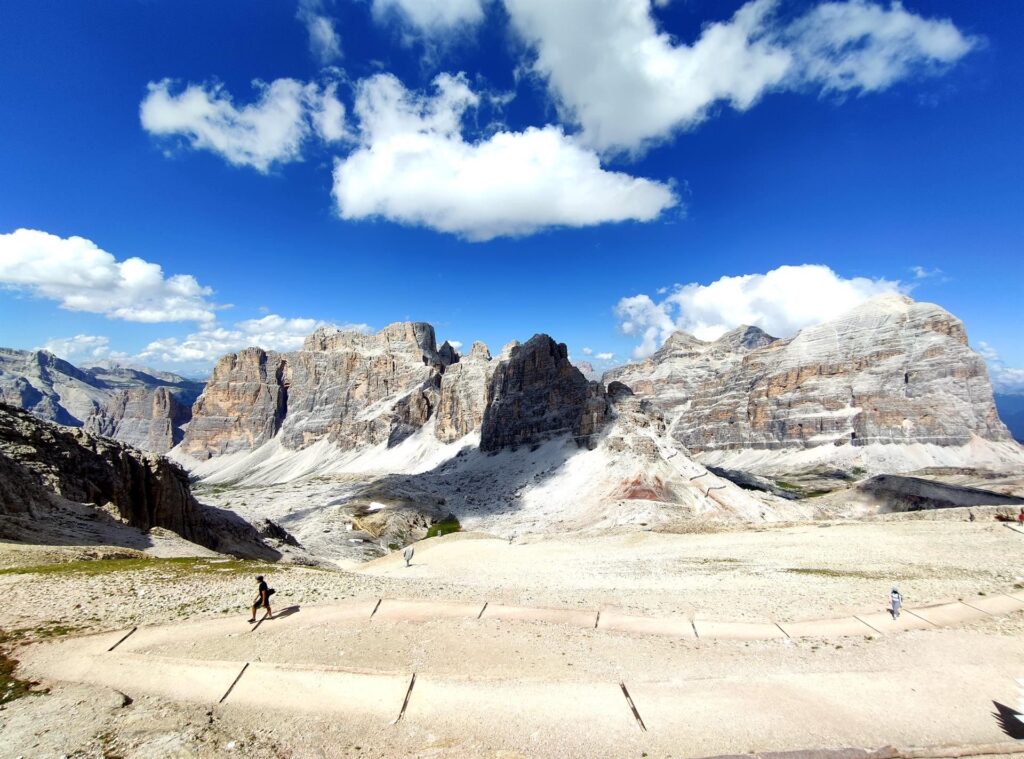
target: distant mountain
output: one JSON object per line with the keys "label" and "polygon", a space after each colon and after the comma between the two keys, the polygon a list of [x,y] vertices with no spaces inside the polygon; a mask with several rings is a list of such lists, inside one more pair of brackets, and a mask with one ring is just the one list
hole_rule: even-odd
{"label": "distant mountain", "polygon": [[93,433],[107,436],[146,450],[163,453],[179,442],[191,414],[191,406],[203,390],[205,384],[170,373],[132,367],[115,362],[98,362],[86,369],[80,368],[45,350],[29,351],[0,348],[0,401],[27,410],[39,418],[67,426],[84,427]]}
{"label": "distant mountain", "polygon": [[997,409],[1001,418],[1015,439],[1020,442],[1024,442],[1024,395],[1015,395],[996,393],[994,398]]}
{"label": "distant mountain", "polygon": [[682,332],[674,333],[660,350],[646,360],[607,372],[603,380],[623,382],[639,395],[651,399],[672,421],[672,435],[703,463],[769,473],[817,463],[906,471],[927,466],[995,466],[1021,458],[1021,452],[997,414],[983,358],[970,349],[962,322],[937,305],[915,302],[903,295],[883,295],[870,300],[834,320],[803,330],[790,339],[777,339],[754,327],[741,327],[709,343]]}

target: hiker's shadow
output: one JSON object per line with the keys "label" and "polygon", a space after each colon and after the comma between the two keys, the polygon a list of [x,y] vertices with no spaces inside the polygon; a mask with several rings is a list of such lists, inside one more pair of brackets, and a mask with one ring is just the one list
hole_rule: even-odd
{"label": "hiker's shadow", "polygon": [[1010,737],[1017,740],[1024,739],[1024,722],[1021,721],[1021,714],[1015,710],[998,702],[993,701],[996,711],[992,713],[1003,732]]}
{"label": "hiker's shadow", "polygon": [[279,619],[287,617],[299,612],[301,607],[298,605],[294,605],[281,610],[277,612],[274,616],[275,619]]}

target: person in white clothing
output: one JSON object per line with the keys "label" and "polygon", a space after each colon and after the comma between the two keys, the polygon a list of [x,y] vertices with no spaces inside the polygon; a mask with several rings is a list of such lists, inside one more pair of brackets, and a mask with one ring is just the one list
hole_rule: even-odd
{"label": "person in white clothing", "polygon": [[902,604],[902,597],[896,586],[893,586],[890,593],[890,610],[893,620],[897,619],[900,615],[900,611]]}

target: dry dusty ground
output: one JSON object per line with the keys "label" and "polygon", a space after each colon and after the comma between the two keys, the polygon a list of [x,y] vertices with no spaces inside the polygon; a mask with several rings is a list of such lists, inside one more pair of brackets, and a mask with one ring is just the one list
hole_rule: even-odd
{"label": "dry dusty ground", "polygon": [[[83,757],[239,756],[254,757],[419,756],[686,756],[824,746],[883,745],[888,723],[903,745],[1006,739],[992,716],[992,699],[1013,704],[1013,677],[1024,677],[1024,613],[989,618],[952,629],[831,640],[687,641],[524,622],[440,620],[420,623],[376,621],[362,625],[301,625],[302,609],[354,599],[419,598],[596,609],[616,607],[650,615],[681,614],[721,620],[794,620],[842,616],[882,609],[891,582],[901,585],[908,607],[1024,587],[1024,536],[991,522],[898,520],[681,535],[638,533],[582,538],[534,538],[512,544],[484,536],[460,535],[418,543],[412,568],[393,555],[350,572],[206,559],[147,559],[119,548],[108,560],[100,549],[34,548],[0,544],[0,627],[16,639],[8,648],[30,661],[33,641],[170,622],[235,616],[242,630],[256,572],[262,571],[279,591],[275,601],[301,610],[275,627],[268,621],[256,635],[154,646],[146,653],[206,660],[247,660],[387,673],[421,672],[422,676],[508,684],[506,709],[498,686],[493,716],[483,722],[436,710],[391,725],[346,715],[183,703],[95,686],[47,682],[51,692],[19,699],[0,707],[0,757]],[[663,733],[580,723],[557,726],[531,695],[536,684],[560,687],[621,680],[638,683],[639,702],[654,702],[654,689],[687,683],[695,715],[717,703],[710,693],[741,693],[750,713],[730,715],[708,710],[686,737],[668,741]],[[865,696],[839,725],[814,704],[776,699],[787,688],[801,689],[812,681],[842,691]],[[901,707],[879,713],[885,697]],[[785,727],[803,719],[808,723],[801,733]],[[680,715],[648,715],[654,724]]]}

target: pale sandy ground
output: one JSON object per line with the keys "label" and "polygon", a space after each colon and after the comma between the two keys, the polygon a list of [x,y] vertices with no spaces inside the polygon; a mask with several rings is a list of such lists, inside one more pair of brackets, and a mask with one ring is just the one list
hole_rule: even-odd
{"label": "pale sandy ground", "polygon": [[[217,661],[332,668],[404,678],[415,670],[421,678],[406,717],[395,726],[375,714],[289,704],[288,688],[265,687],[281,710],[246,703],[190,704],[149,695],[141,683],[120,688],[132,702],[108,687],[50,682],[52,693],[15,701],[0,710],[0,757],[43,757],[628,756],[697,756],[749,751],[848,746],[979,744],[1007,739],[992,715],[994,699],[1015,706],[1015,677],[1024,677],[1024,613],[989,618],[953,628],[828,640],[692,641],[508,620],[318,622],[315,607],[363,598],[430,598],[587,609],[615,607],[651,615],[679,614],[724,620],[794,620],[840,616],[882,609],[891,581],[899,584],[910,607],[946,600],[979,598],[1024,585],[1024,536],[994,523],[907,520],[681,535],[642,533],[508,542],[468,534],[420,543],[410,569],[394,554],[351,573],[282,566],[267,570],[279,607],[299,605],[298,613],[249,635],[243,608],[253,592],[247,566],[208,564],[195,573],[160,565],[125,572],[0,574],[0,629],[25,629],[24,640],[40,639],[51,625],[74,626],[79,633],[229,616],[238,633],[144,645],[138,654]],[[59,559],[59,550],[0,547],[4,567]],[[644,734],[633,722],[616,685],[626,680],[650,730]],[[15,649],[31,668],[34,647]]]}

